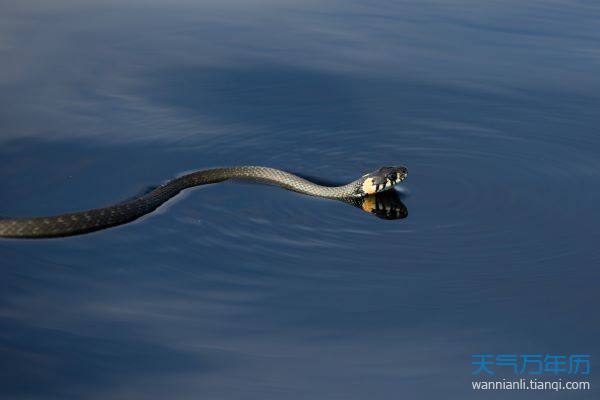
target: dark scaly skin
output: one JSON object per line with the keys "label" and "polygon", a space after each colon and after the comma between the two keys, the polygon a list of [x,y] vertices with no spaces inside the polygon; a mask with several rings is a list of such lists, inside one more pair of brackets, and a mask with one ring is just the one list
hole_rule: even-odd
{"label": "dark scaly skin", "polygon": [[[220,182],[230,179],[250,180],[279,186],[289,190],[312,196],[340,200],[361,198],[367,195],[364,190],[371,191],[371,182],[373,193],[387,190],[406,176],[406,169],[402,167],[385,167],[373,173],[364,176],[346,185],[333,187],[322,186],[287,172],[267,167],[244,166],[211,169],[190,173],[170,181],[142,196],[126,202],[106,207],[54,216],[10,219],[0,220],[0,237],[15,238],[45,238],[78,235],[127,223],[151,212],[183,190],[192,187]],[[389,177],[389,182],[384,186],[385,177]]]}

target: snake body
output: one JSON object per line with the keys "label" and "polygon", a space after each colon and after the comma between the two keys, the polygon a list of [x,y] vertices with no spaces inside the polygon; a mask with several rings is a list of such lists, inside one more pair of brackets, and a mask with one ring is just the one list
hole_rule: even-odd
{"label": "snake body", "polygon": [[153,211],[185,189],[197,186],[216,183],[231,179],[248,180],[280,186],[285,189],[312,196],[341,200],[361,197],[386,190],[406,177],[406,169],[402,167],[385,167],[345,185],[332,187],[320,185],[290,173],[272,168],[256,166],[241,166],[210,169],[189,173],[168,182],[144,195],[123,203],[100,208],[54,216],[10,219],[0,220],[0,237],[21,238],[44,238],[77,235],[99,230],[130,222]]}

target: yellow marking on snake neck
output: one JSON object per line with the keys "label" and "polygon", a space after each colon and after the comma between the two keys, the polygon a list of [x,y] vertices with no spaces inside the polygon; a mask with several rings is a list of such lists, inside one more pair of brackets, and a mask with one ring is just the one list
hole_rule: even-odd
{"label": "yellow marking on snake neck", "polygon": [[376,193],[376,187],[373,183],[374,179],[372,178],[365,180],[362,185],[362,191],[367,194],[372,194]]}

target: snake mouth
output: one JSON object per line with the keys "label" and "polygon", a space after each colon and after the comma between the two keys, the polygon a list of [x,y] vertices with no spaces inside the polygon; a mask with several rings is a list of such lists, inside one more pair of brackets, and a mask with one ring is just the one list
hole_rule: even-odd
{"label": "snake mouth", "polygon": [[395,178],[396,182],[401,182],[406,179],[406,178],[408,174],[407,168],[403,167],[398,167],[396,172],[393,174]]}
{"label": "snake mouth", "polygon": [[393,179],[392,182],[394,184],[399,183],[405,180],[407,176],[407,173],[402,173],[404,174],[399,174],[396,179]]}
{"label": "snake mouth", "polygon": [[399,183],[405,180],[408,174],[406,169],[403,167],[400,171],[389,174],[386,178],[388,184],[389,182],[389,188],[390,188]]}

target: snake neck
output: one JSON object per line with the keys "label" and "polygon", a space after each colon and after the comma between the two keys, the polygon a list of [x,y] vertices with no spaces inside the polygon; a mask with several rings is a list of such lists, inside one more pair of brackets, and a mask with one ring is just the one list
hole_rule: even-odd
{"label": "snake neck", "polygon": [[183,186],[180,190],[186,187],[222,182],[230,179],[252,181],[281,187],[288,190],[312,196],[333,199],[340,199],[359,196],[358,192],[361,182],[357,180],[341,186],[323,186],[287,172],[272,168],[256,166],[243,166],[241,167],[234,167],[218,168],[196,172],[180,177],[176,181],[182,180]]}

